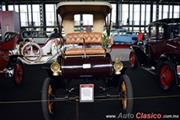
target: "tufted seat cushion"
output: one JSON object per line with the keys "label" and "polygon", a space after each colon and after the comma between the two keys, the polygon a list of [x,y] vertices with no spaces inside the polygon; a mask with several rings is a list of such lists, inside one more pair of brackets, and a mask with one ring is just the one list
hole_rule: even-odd
{"label": "tufted seat cushion", "polygon": [[[102,33],[98,32],[92,32],[86,33],[88,32],[84,32],[80,33],[71,33],[67,34],[65,44],[79,44],[85,47],[77,48],[71,48],[67,49],[64,51],[65,55],[69,56],[74,55],[105,55],[105,50],[102,46]],[[97,46],[98,44],[98,48]]]}
{"label": "tufted seat cushion", "polygon": [[85,48],[87,49],[79,48],[73,48],[65,51],[65,55],[100,55],[105,53],[105,50],[102,48]]}
{"label": "tufted seat cushion", "polygon": [[86,44],[101,44],[102,42],[102,33],[98,32],[88,32],[90,33],[86,32],[81,32],[79,33],[68,33],[66,37],[66,44],[83,44],[84,41],[85,43]]}

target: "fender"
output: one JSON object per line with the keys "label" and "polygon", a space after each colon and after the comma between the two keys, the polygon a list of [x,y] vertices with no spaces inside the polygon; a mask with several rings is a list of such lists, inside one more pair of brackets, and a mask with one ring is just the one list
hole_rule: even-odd
{"label": "fender", "polygon": [[169,61],[170,60],[169,56],[168,56],[165,54],[161,54],[160,59],[159,57],[159,61],[164,61],[168,60]]}
{"label": "fender", "polygon": [[162,61],[165,60],[171,61],[173,63],[177,63],[178,60],[179,62],[178,57],[175,57],[178,55],[174,54],[161,54],[160,58],[158,59]]}

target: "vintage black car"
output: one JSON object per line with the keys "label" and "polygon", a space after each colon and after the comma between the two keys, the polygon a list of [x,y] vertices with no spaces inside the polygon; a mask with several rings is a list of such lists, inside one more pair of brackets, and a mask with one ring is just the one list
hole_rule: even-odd
{"label": "vintage black car", "polygon": [[149,30],[148,36],[147,43],[145,47],[145,50],[143,50],[138,46],[133,46],[133,48],[130,54],[130,62],[132,67],[134,68],[138,66],[149,67],[156,68],[156,70],[159,80],[160,85],[164,90],[168,90],[174,83],[179,86],[180,86],[180,20],[179,18],[175,18],[173,19],[165,19],[156,21],[151,23],[148,28]]}
{"label": "vintage black car", "polygon": [[[110,23],[104,22],[108,17],[111,17],[110,13],[112,8],[108,2],[89,2],[61,2],[57,5],[57,9],[58,17],[61,18],[59,25],[63,26],[63,29],[66,36],[62,39],[63,43],[60,54],[56,60],[52,62],[49,69],[48,68],[49,77],[45,79],[42,89],[42,109],[45,120],[50,120],[54,118],[55,103],[63,101],[74,101],[82,103],[83,102],[95,102],[98,100],[109,98],[113,98],[119,101],[119,112],[131,112],[133,107],[133,91],[130,79],[127,75],[122,63],[118,57],[113,61],[112,61],[110,53],[108,53],[110,45],[110,41],[108,36],[110,31]],[[88,29],[88,33],[84,27],[85,26],[79,26],[82,28],[75,32],[74,23],[74,15],[78,15],[89,14],[93,16],[93,25]],[[62,93],[60,98],[56,97],[57,93],[60,89]],[[103,34],[104,27],[107,33]],[[65,110],[67,108],[61,108]],[[55,112],[58,113],[58,111]]]}

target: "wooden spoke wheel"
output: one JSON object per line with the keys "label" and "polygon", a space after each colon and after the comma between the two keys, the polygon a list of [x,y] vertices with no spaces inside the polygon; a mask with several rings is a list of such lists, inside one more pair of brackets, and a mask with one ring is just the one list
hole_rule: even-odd
{"label": "wooden spoke wheel", "polygon": [[50,78],[46,78],[43,85],[42,90],[41,103],[43,114],[45,120],[53,120],[54,118],[54,114],[55,98],[55,93],[53,85],[52,86]]}
{"label": "wooden spoke wheel", "polygon": [[125,73],[123,76],[122,74],[120,87],[121,101],[122,107],[124,111],[124,112],[129,113],[131,113],[133,108],[133,91],[131,82],[129,78]]}

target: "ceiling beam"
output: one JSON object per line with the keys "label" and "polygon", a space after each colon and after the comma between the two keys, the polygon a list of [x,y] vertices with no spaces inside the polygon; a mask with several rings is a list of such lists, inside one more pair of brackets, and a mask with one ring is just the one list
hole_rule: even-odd
{"label": "ceiling beam", "polygon": [[[158,1],[160,5],[161,4],[170,4],[168,3],[173,4],[180,4],[180,0],[121,0],[122,2],[120,3],[124,3],[126,4],[130,3],[135,4],[140,4],[145,3],[149,4],[153,2],[155,5]],[[59,0],[1,0],[1,2],[6,2],[8,4],[29,4],[27,3],[31,4],[29,3],[36,4],[40,4],[45,3],[49,4],[47,3],[52,4],[57,4],[57,3],[61,1]],[[120,1],[118,0],[97,0],[100,1],[106,1],[114,3],[118,3]],[[98,1],[96,0],[60,0],[63,1]]]}

